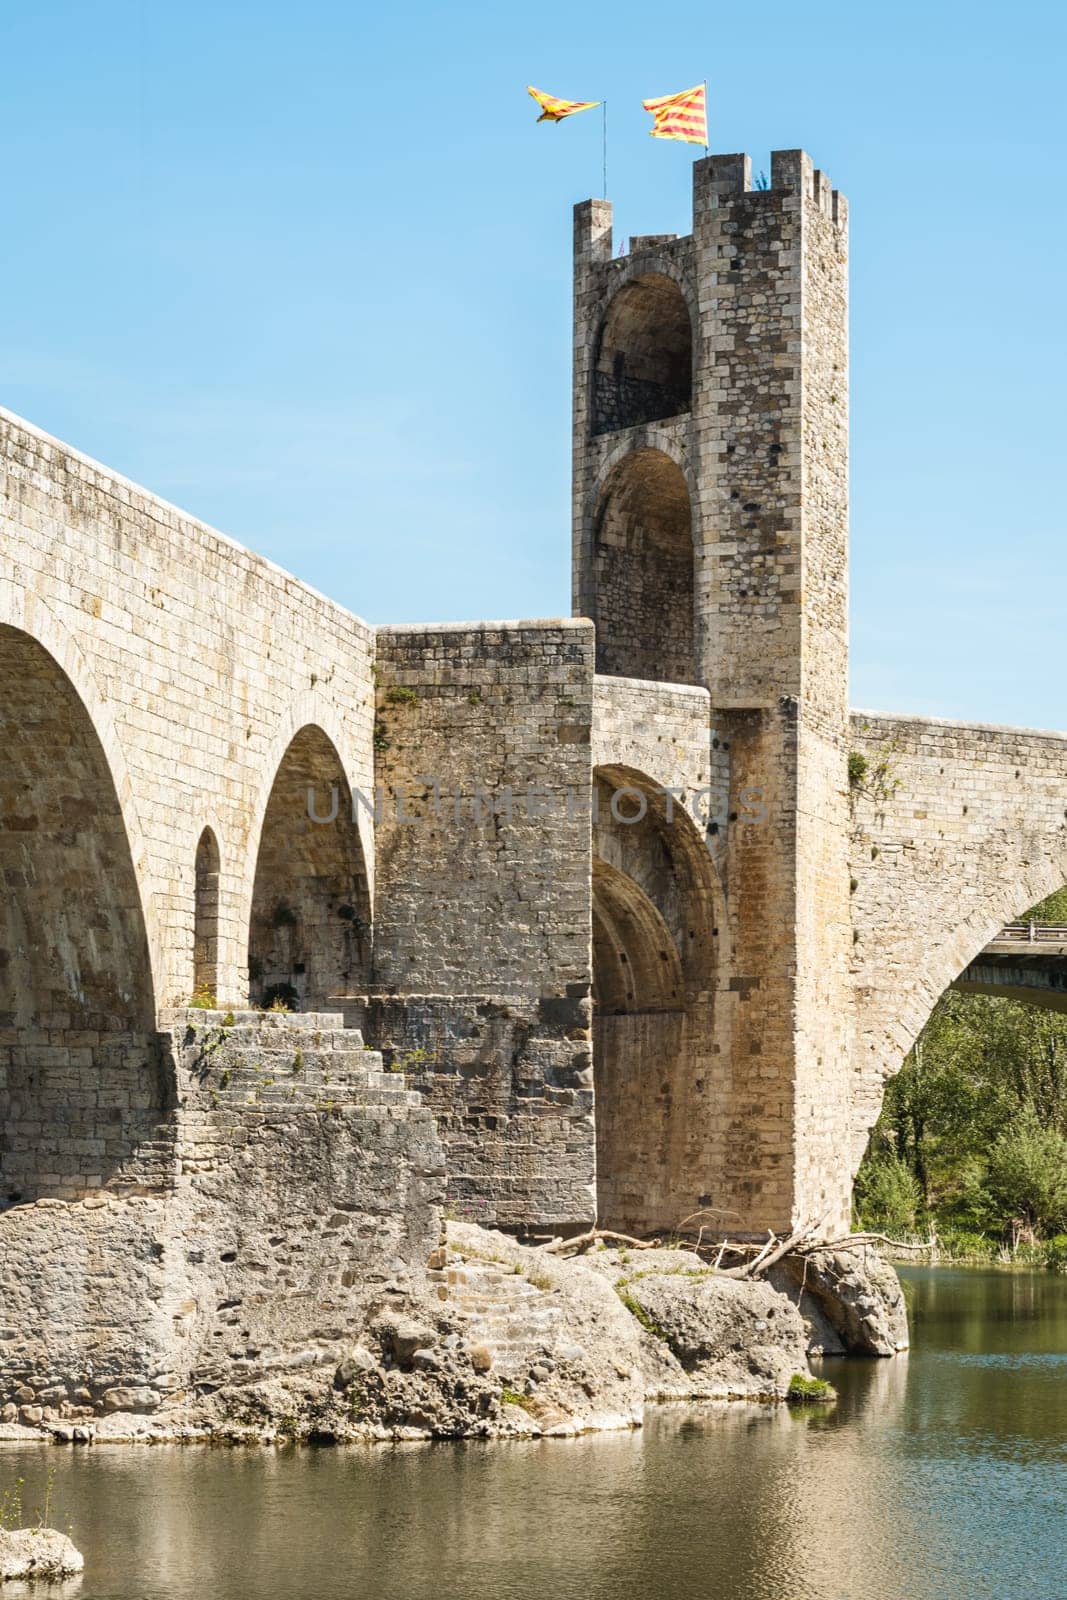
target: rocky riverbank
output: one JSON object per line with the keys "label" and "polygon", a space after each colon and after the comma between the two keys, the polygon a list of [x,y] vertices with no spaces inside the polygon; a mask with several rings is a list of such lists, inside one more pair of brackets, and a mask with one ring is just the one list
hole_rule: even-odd
{"label": "rocky riverbank", "polygon": [[888,1355],[907,1346],[906,1322],[897,1276],[871,1250],[851,1248],[784,1260],[769,1279],[738,1280],[716,1272],[688,1250],[595,1249],[569,1260],[469,1224],[449,1223],[444,1240],[422,1268],[396,1263],[396,1273],[368,1298],[357,1326],[323,1330],[301,1348],[260,1355],[244,1365],[240,1380],[175,1392],[148,1410],[133,1393],[128,1404],[102,1416],[71,1415],[72,1406],[48,1408],[28,1425],[8,1408],[0,1438],[50,1437],[60,1443],[212,1439],[236,1442],[390,1440],[556,1436],[639,1426],[647,1400],[785,1401],[794,1378],[809,1378],[808,1354]]}
{"label": "rocky riverbank", "polygon": [[84,1558],[67,1536],[57,1530],[41,1527],[17,1529],[0,1529],[0,1581],[38,1579],[47,1582],[73,1576],[83,1571]]}

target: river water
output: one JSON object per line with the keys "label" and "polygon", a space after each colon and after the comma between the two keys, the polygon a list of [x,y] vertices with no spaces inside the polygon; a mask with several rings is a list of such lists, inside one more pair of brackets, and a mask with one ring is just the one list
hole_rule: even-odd
{"label": "river water", "polygon": [[[37,1592],[37,1600],[253,1600],[348,1600],[719,1600],[1063,1600],[1067,1593],[1067,1278],[1046,1273],[944,1269],[905,1269],[915,1348],[895,1361],[824,1363],[841,1396],[833,1410],[754,1407],[657,1408],[640,1433],[565,1441],[276,1451],[154,1447],[0,1447],[0,1489],[25,1476],[24,1504],[39,1500],[48,1465],[55,1469],[52,1522],[70,1528],[87,1561],[83,1580]],[[10,1584],[3,1600],[32,1591]]]}

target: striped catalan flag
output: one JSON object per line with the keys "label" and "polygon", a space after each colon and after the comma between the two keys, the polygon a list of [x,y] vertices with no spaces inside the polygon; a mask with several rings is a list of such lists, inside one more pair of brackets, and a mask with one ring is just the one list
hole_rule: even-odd
{"label": "striped catalan flag", "polygon": [[547,94],[531,86],[527,86],[528,92],[535,100],[541,108],[541,114],[536,121],[541,122],[546,121],[557,123],[569,116],[598,106],[599,101],[581,102],[570,101]]}
{"label": "striped catalan flag", "polygon": [[706,84],[702,84],[673,95],[643,101],[644,109],[653,115],[654,125],[650,132],[651,137],[677,140],[707,146]]}

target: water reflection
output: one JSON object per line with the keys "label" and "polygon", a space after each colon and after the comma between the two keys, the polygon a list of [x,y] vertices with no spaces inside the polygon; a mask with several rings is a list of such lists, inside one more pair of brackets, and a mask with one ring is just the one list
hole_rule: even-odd
{"label": "water reflection", "polygon": [[46,1466],[57,1468],[56,1497],[87,1557],[85,1581],[49,1594],[86,1600],[240,1600],[259,1595],[284,1600],[462,1600],[627,1600],[630,1596],[744,1600],[967,1600],[1018,1594],[1030,1600],[1061,1600],[1067,1590],[1062,1524],[1067,1426],[1067,1280],[1042,1274],[940,1271],[908,1272],[914,1334],[913,1354],[893,1361],[823,1363],[841,1398],[833,1410],[729,1406],[657,1407],[642,1433],[542,1443],[279,1452],[154,1448],[0,1450],[0,1482],[25,1472],[28,1503],[41,1494]]}

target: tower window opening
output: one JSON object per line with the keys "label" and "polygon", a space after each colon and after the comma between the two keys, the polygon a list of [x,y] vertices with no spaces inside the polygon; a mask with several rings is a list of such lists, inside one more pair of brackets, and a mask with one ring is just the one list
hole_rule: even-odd
{"label": "tower window opening", "polygon": [[668,418],[691,410],[692,371],[692,333],[688,307],[679,286],[665,275],[651,274],[629,281],[611,301],[600,329],[595,356],[593,380],[592,431],[595,435]]}

